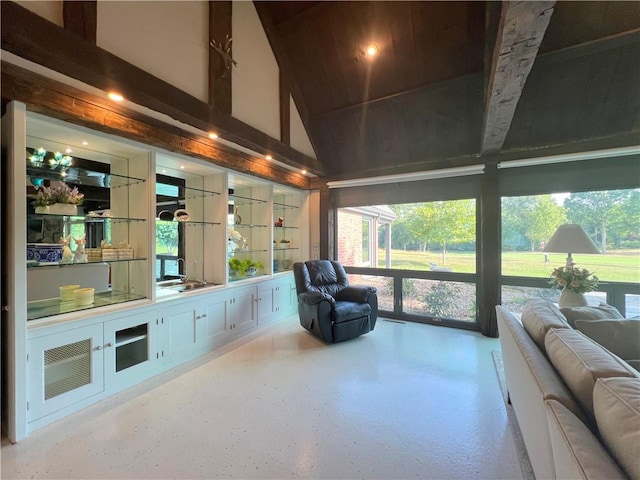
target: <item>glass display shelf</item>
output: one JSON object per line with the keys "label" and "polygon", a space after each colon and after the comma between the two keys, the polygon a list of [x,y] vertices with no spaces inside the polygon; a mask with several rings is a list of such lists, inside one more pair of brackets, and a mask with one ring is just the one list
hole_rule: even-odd
{"label": "glass display shelf", "polygon": [[133,185],[146,182],[145,179],[126,176],[110,173],[105,173],[82,169],[83,168],[69,167],[65,172],[59,169],[55,170],[27,164],[27,176],[39,179],[57,180],[76,185],[85,185],[102,187],[107,188],[116,188]]}
{"label": "glass display shelf", "polygon": [[300,228],[296,226],[286,226],[282,225],[284,226],[274,226],[274,229],[279,229],[288,230],[286,229],[293,230],[297,230]]}
{"label": "glass display shelf", "polygon": [[262,274],[257,274],[252,276],[244,275],[240,276],[236,275],[229,275],[229,282],[231,283],[239,281],[258,278],[263,277],[268,275],[265,273],[260,273]]}
{"label": "glass display shelf", "polygon": [[234,195],[229,195],[229,200],[235,201],[236,200],[242,200],[241,205],[247,205],[257,203],[263,204],[267,203],[267,200],[249,197],[233,194]]}
{"label": "glass display shelf", "polygon": [[104,223],[105,221],[120,222],[144,222],[147,220],[143,218],[137,218],[113,216],[76,215],[68,216],[70,215],[48,214],[41,214],[31,213],[27,215],[30,218],[44,219],[45,218],[59,218],[64,222],[70,224],[99,223]]}
{"label": "glass display shelf", "polygon": [[284,247],[280,248],[278,247],[274,247],[273,250],[276,251],[286,251],[295,250],[299,250],[299,247]]}
{"label": "glass display shelf", "polygon": [[274,209],[299,209],[299,206],[291,204],[282,203],[276,202],[274,201],[273,206],[274,204]]}
{"label": "glass display shelf", "polygon": [[184,224],[188,226],[218,225],[222,225],[222,222],[202,221],[184,220],[186,221],[170,220],[172,221],[166,220],[156,220],[156,224]]}
{"label": "glass display shelf", "polygon": [[87,305],[78,305],[73,301],[63,301],[59,298],[54,298],[27,302],[27,320],[34,320],[56,315],[91,309],[98,307],[113,305],[138,300],[142,300],[148,298],[142,295],[118,291],[105,291],[101,292],[96,292],[94,296],[94,303]]}
{"label": "glass display shelf", "polygon": [[252,228],[256,227],[261,228],[267,227],[267,225],[265,224],[245,224],[239,223],[241,224],[231,224],[228,226],[237,228],[239,227],[244,228]]}
{"label": "glass display shelf", "polygon": [[179,189],[185,189],[185,194],[184,199],[196,199],[203,198],[211,196],[216,196],[220,195],[220,192],[206,190],[192,187],[184,186],[180,186]]}
{"label": "glass display shelf", "polygon": [[119,263],[124,262],[143,261],[148,259],[145,257],[134,257],[136,258],[118,259],[109,259],[88,261],[79,263],[72,263],[50,262],[42,262],[27,260],[27,268],[50,267],[50,266],[71,267],[78,267],[83,265],[101,263]]}
{"label": "glass display shelf", "polygon": [[266,249],[251,249],[249,250],[235,250],[227,252],[231,255],[241,254],[256,253],[264,253],[269,251]]}

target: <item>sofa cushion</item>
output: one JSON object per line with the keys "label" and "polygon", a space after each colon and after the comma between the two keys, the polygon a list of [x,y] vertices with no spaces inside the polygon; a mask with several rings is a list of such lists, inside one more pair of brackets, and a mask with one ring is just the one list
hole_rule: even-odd
{"label": "sofa cushion", "polygon": [[559,402],[555,400],[546,400],[546,408],[547,418],[553,452],[553,460],[555,471],[555,478],[562,479],[615,479],[624,478],[624,474],[617,465],[594,434],[581,421]]}
{"label": "sofa cushion", "polygon": [[593,394],[594,409],[595,417],[599,432],[604,443],[612,454],[630,477],[634,479],[640,479],[640,378],[608,378],[597,380]]}
{"label": "sofa cushion", "polygon": [[572,307],[566,307],[559,310],[565,316],[568,323],[575,328],[575,322],[578,320],[614,319],[622,319],[624,318],[616,308],[610,305],[601,302],[600,305],[596,306]]}
{"label": "sofa cushion", "polygon": [[345,301],[339,301],[335,303],[334,314],[334,319],[335,323],[340,323],[349,321],[363,317],[368,317],[371,313],[371,306],[367,303],[360,303]]}
{"label": "sofa cushion", "polygon": [[539,298],[535,298],[528,301],[523,310],[521,318],[523,326],[529,335],[543,352],[545,351],[545,336],[549,329],[554,328],[571,328],[560,311],[554,304],[547,300]]}
{"label": "sofa cushion", "polygon": [[640,359],[640,319],[606,319],[602,320],[576,320],[574,327],[596,342],[624,360]]}
{"label": "sofa cushion", "polygon": [[593,389],[597,378],[620,377],[636,377],[638,373],[622,360],[593,341],[577,330],[561,328],[563,329],[550,329],[545,338],[545,344],[548,358],[587,414],[592,427],[596,426],[593,411]]}

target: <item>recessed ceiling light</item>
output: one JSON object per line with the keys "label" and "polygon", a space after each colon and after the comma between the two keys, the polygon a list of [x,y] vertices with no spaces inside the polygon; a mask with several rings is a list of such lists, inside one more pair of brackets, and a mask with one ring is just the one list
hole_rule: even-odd
{"label": "recessed ceiling light", "polygon": [[186,166],[182,165],[181,164],[180,169],[184,169],[185,167]]}
{"label": "recessed ceiling light", "polygon": [[265,156],[266,160],[272,160],[273,157],[269,154],[268,154]]}
{"label": "recessed ceiling light", "polygon": [[162,169],[162,172],[163,174],[166,173],[166,169]]}
{"label": "recessed ceiling light", "polygon": [[209,138],[213,139],[217,139],[218,138],[218,134],[214,132],[211,132],[208,134]]}
{"label": "recessed ceiling light", "polygon": [[85,146],[89,145],[90,144],[86,141],[82,141],[82,145]]}
{"label": "recessed ceiling light", "polygon": [[367,55],[367,56],[371,57],[376,56],[379,50],[377,45],[373,44],[369,44],[366,49],[365,51]]}
{"label": "recessed ceiling light", "polygon": [[107,94],[110,99],[117,102],[120,102],[124,100],[124,97],[120,94],[116,92],[110,92]]}
{"label": "recessed ceiling light", "polygon": [[68,146],[65,150],[65,153],[68,154],[72,153],[72,149],[69,147]]}
{"label": "recessed ceiling light", "polygon": [[307,170],[306,169],[302,169],[301,172],[304,176],[305,175],[307,174]]}

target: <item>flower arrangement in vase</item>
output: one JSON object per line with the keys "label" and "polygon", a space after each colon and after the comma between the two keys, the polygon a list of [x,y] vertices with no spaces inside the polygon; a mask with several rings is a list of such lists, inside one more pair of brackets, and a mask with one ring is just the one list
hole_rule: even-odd
{"label": "flower arrangement in vase", "polygon": [[81,204],[84,198],[84,194],[80,193],[76,187],[71,188],[65,183],[61,182],[57,185],[48,187],[39,187],[36,199],[31,203],[36,207],[34,211],[38,214],[52,214],[73,215],[77,215],[77,206]]}
{"label": "flower arrangement in vase", "polygon": [[595,290],[597,288],[599,280],[593,273],[586,269],[582,269],[574,266],[572,268],[562,267],[555,268],[551,275],[550,285],[556,289],[562,290],[559,302],[561,308],[572,306],[585,306],[587,303],[584,293]]}

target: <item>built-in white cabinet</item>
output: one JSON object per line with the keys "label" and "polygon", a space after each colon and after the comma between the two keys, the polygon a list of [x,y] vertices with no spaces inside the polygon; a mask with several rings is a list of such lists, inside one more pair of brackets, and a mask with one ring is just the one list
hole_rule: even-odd
{"label": "built-in white cabinet", "polygon": [[300,233],[300,222],[301,194],[297,191],[278,186],[274,188],[272,206],[273,204],[273,269],[274,273],[286,271],[291,271],[294,263],[301,260],[301,245],[302,239]]}
{"label": "built-in white cabinet", "polygon": [[155,338],[156,311],[149,311],[86,326],[66,329],[49,335],[38,336],[28,341],[28,420],[33,421],[87,399],[106,390],[118,390],[147,378],[154,370],[158,357]]}
{"label": "built-in white cabinet", "polygon": [[[231,173],[201,159],[189,158],[28,112],[23,103],[11,102],[2,121],[3,144],[6,148],[6,229],[10,233],[7,243],[13,254],[3,268],[7,273],[8,295],[7,402],[10,414],[6,425],[10,440],[19,441],[31,431],[107,396],[222,345],[260,326],[295,311],[291,292],[293,263],[308,257],[308,193],[241,174]],[[85,196],[73,211],[34,208],[41,188],[58,188],[66,185]],[[94,288],[93,297],[80,302],[59,287]],[[257,263],[258,269],[233,273],[233,261]],[[46,247],[58,251],[50,259]],[[35,259],[33,244],[42,250]],[[84,236],[84,253],[78,251],[80,244]],[[55,247],[68,237],[69,245]]]}
{"label": "built-in white cabinet", "polygon": [[283,277],[270,280],[271,281],[261,283],[259,287],[258,299],[259,313],[259,323],[264,324],[290,314],[294,311],[293,307],[297,304],[295,289],[295,284],[291,275],[288,275]]}
{"label": "built-in white cabinet", "polygon": [[200,318],[196,317],[196,336],[199,349],[207,351],[225,344],[230,338],[232,334],[231,329],[231,319],[227,314],[228,293],[219,292],[203,296],[202,303],[202,311]]}
{"label": "built-in white cabinet", "polygon": [[28,389],[27,416],[28,421],[32,421],[99,393],[104,389],[103,325],[99,324],[80,328],[70,329],[62,334],[57,334],[40,337],[29,341],[27,357]]}
{"label": "built-in white cabinet", "polygon": [[162,311],[163,312],[160,316],[160,323],[162,331],[163,343],[162,354],[165,363],[172,364],[179,363],[195,355],[197,351],[197,335],[196,324],[200,309],[201,302],[198,298],[194,300],[167,305]]}
{"label": "built-in white cabinet", "polygon": [[230,332],[235,335],[242,333],[257,325],[258,315],[258,287],[253,285],[236,288],[230,291],[228,295],[227,304],[227,308],[228,324]]}

